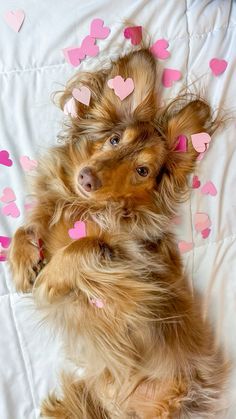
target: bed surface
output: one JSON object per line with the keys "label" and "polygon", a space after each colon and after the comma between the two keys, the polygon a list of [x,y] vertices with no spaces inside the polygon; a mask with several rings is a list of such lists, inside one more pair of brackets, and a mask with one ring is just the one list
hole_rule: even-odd
{"label": "bed surface", "polygon": [[[192,92],[200,92],[212,105],[214,109],[225,109],[230,117],[224,128],[216,133],[205,156],[198,164],[195,174],[203,186],[210,180],[217,189],[217,195],[202,194],[201,188],[193,188],[190,200],[181,207],[179,223],[176,227],[178,240],[193,244],[193,249],[183,253],[185,268],[193,285],[203,293],[205,310],[211,318],[216,330],[216,339],[222,342],[233,363],[234,369],[231,379],[231,407],[220,417],[235,419],[236,415],[236,204],[236,131],[235,112],[236,84],[236,2],[228,0],[171,0],[147,1],[105,0],[80,2],[76,0],[66,0],[54,1],[0,0],[0,82],[1,90],[0,113],[0,193],[2,199],[4,188],[12,188],[16,196],[11,209],[13,216],[6,214],[6,204],[0,200],[0,237],[12,237],[16,228],[23,224],[28,201],[25,179],[27,163],[23,156],[34,159],[56,141],[64,116],[53,104],[50,97],[52,93],[60,88],[76,71],[96,68],[103,64],[107,57],[115,58],[119,52],[131,50],[130,40],[124,38],[123,31],[127,23],[141,25],[151,37],[151,45],[163,38],[169,42],[170,57],[159,61],[159,75],[165,68],[178,69],[183,77],[169,88],[160,85],[160,96],[163,101],[174,97],[187,84]],[[0,239],[0,419],[34,419],[39,417],[39,401],[55,386],[63,360],[59,350],[60,344],[41,321],[30,298],[16,293],[5,257],[6,240]],[[62,49],[80,45],[85,36],[89,34],[90,23],[95,18],[102,18],[111,31],[108,38],[97,42],[101,52],[97,57],[86,59],[76,69],[65,60]],[[25,12],[25,19],[19,32],[15,32],[4,20],[4,15],[7,11],[21,9]],[[194,222],[196,213],[208,214],[212,224],[205,238],[195,229]],[[212,58],[225,59],[228,64],[226,69],[220,76],[215,76],[208,65]],[[7,150],[10,157],[1,152]]]}

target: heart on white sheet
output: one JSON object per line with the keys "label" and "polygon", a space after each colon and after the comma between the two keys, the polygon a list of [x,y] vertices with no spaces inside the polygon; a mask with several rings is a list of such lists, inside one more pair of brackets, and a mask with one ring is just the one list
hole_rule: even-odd
{"label": "heart on white sheet", "polygon": [[20,29],[23,23],[25,18],[25,14],[23,10],[11,10],[13,11],[8,11],[4,14],[4,18],[9,27],[15,31],[15,32],[19,32]]}
{"label": "heart on white sheet", "polygon": [[35,160],[31,159],[27,156],[21,156],[19,160],[20,160],[21,167],[22,167],[24,171],[28,172],[35,169],[38,165],[38,162]]}
{"label": "heart on white sheet", "polygon": [[86,86],[82,86],[81,88],[74,88],[72,91],[72,96],[79,102],[87,106],[89,106],[90,101],[91,97],[91,93],[90,89]]}
{"label": "heart on white sheet", "polygon": [[211,138],[209,134],[205,132],[200,132],[202,133],[199,133],[191,135],[191,138],[192,144],[195,150],[200,153],[204,153],[208,147],[209,144],[211,140]]}

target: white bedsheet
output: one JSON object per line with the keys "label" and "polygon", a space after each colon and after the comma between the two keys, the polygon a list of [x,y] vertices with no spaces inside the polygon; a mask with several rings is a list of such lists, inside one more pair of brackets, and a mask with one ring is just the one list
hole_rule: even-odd
{"label": "white bedsheet", "polygon": [[[130,49],[130,41],[123,38],[124,20],[143,26],[150,35],[152,43],[161,38],[169,41],[170,58],[159,63],[160,75],[163,68],[176,68],[182,72],[183,78],[170,89],[159,87],[163,98],[173,97],[186,83],[194,91],[200,91],[209,100],[213,107],[227,110],[234,117],[236,90],[236,2],[228,0],[148,0],[113,0],[89,0],[85,1],[71,0],[43,0],[39,1],[15,0],[0,0],[0,150],[8,150],[13,163],[11,168],[0,164],[0,194],[6,186],[14,190],[21,215],[16,219],[0,213],[0,236],[10,236],[24,222],[25,184],[25,174],[19,162],[20,156],[25,155],[34,158],[50,145],[56,143],[56,136],[61,127],[63,115],[51,102],[50,95],[62,85],[76,71],[66,62],[62,52],[63,48],[81,44],[82,39],[89,33],[90,22],[95,18],[102,18],[111,29],[111,35],[105,40],[97,42],[101,50],[98,57],[83,61],[79,68],[84,70],[97,66],[108,56],[114,57],[118,52]],[[202,195],[199,189],[194,189],[189,200],[180,211],[184,214],[178,229],[179,239],[194,243],[194,249],[184,255],[186,269],[194,286],[201,290],[205,297],[207,310],[216,328],[217,338],[222,341],[234,365],[231,388],[232,394],[232,405],[223,418],[236,418],[236,300],[236,156],[235,119],[231,118],[225,128],[214,136],[210,149],[204,159],[200,162],[196,173],[203,184],[209,180],[213,181],[218,191],[215,197]],[[0,262],[0,419],[34,419],[38,417],[40,400],[55,386],[62,361],[59,351],[59,343],[52,337],[46,325],[40,324],[39,317],[30,299],[15,292],[11,276],[6,262]],[[193,219],[195,212],[206,212],[212,220],[212,232],[205,240],[194,230]],[[24,9],[25,20],[19,33],[15,33],[4,21],[3,16],[7,10]],[[214,77],[209,67],[209,60],[215,57],[229,61],[226,71],[219,77]]]}

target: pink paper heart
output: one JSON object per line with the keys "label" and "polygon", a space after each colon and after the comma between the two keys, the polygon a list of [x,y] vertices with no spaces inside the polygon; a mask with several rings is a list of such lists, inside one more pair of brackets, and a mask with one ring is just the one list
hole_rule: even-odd
{"label": "pink paper heart", "polygon": [[23,10],[15,10],[11,11],[7,11],[4,15],[4,18],[6,22],[15,32],[19,32],[20,29],[23,23],[25,18],[25,14]]}
{"label": "pink paper heart", "polygon": [[9,157],[9,155],[8,151],[4,150],[0,151],[0,164],[4,165],[9,167],[12,166],[13,162],[12,161]]}
{"label": "pink paper heart", "polygon": [[7,252],[3,250],[0,250],[0,262],[5,262],[7,259]]}
{"label": "pink paper heart", "polygon": [[186,136],[182,135],[181,135],[177,137],[177,145],[176,143],[175,151],[182,152],[186,152],[187,150],[187,140]]}
{"label": "pink paper heart", "polygon": [[203,133],[199,133],[191,135],[192,144],[195,150],[200,153],[204,153],[208,147],[206,146],[210,143],[211,139],[210,135],[208,133],[202,132]]}
{"label": "pink paper heart", "polygon": [[64,48],[63,51],[65,58],[69,64],[70,64],[74,67],[76,67],[80,65],[81,59],[85,58],[85,52],[80,49],[82,48],[76,47],[70,47],[68,48]]}
{"label": "pink paper heart", "polygon": [[10,202],[10,203],[3,207],[2,209],[2,213],[7,216],[12,216],[10,217],[16,218],[20,216],[20,212],[15,202]]}
{"label": "pink paper heart", "polygon": [[182,76],[181,72],[179,71],[180,70],[170,69],[167,68],[163,70],[162,79],[162,84],[167,88],[172,87],[173,83],[176,81],[180,80]]}
{"label": "pink paper heart", "polygon": [[84,222],[82,221],[78,221],[74,223],[74,228],[70,229],[69,229],[68,233],[71,239],[72,238],[74,240],[80,239],[81,238],[86,237],[86,226]]}
{"label": "pink paper heart", "polygon": [[99,47],[94,43],[96,43],[96,39],[88,35],[89,36],[86,36],[82,42],[81,46],[81,50],[88,56],[93,57],[97,56],[99,52]]}
{"label": "pink paper heart", "polygon": [[182,217],[180,216],[177,216],[173,217],[171,221],[174,223],[172,224],[179,225],[180,225],[182,221]]}
{"label": "pink paper heart", "polygon": [[91,97],[91,92],[89,88],[85,86],[80,87],[82,88],[74,88],[72,91],[72,96],[78,101],[83,104],[87,106],[89,106],[90,101]]}
{"label": "pink paper heart", "polygon": [[72,118],[76,118],[78,115],[77,116],[76,104],[74,99],[73,97],[70,99],[65,103],[63,111],[64,111],[65,115],[71,115]]}
{"label": "pink paper heart", "polygon": [[170,56],[170,52],[166,50],[169,46],[169,45],[168,41],[164,39],[160,39],[155,42],[150,49],[151,53],[158,59],[162,59],[162,60],[166,59]]}
{"label": "pink paper heart", "polygon": [[103,308],[105,304],[104,303],[102,299],[96,298],[91,298],[90,300],[91,304],[95,305],[97,308]]}
{"label": "pink paper heart", "polygon": [[3,195],[0,197],[0,201],[6,203],[8,203],[16,200],[16,197],[14,191],[13,192],[12,188],[7,187],[3,189]]}
{"label": "pink paper heart", "polygon": [[197,232],[200,232],[210,227],[211,226],[211,222],[209,217],[208,214],[204,213],[196,213],[194,217],[194,225]]}
{"label": "pink paper heart", "polygon": [[20,163],[24,171],[28,172],[29,171],[33,170],[38,166],[38,162],[35,160],[31,159],[27,156],[21,156],[20,159]]}
{"label": "pink paper heart", "polygon": [[192,181],[192,188],[194,189],[198,189],[201,185],[201,183],[198,177],[199,176],[194,175]]}
{"label": "pink paper heart", "polygon": [[206,239],[209,235],[211,231],[211,229],[209,228],[207,228],[203,230],[202,229],[201,234],[203,239]]}
{"label": "pink paper heart", "polygon": [[220,59],[214,58],[210,60],[209,65],[212,71],[215,76],[219,76],[220,74],[224,73],[227,67],[228,63],[228,62],[222,59]]}
{"label": "pink paper heart", "polygon": [[141,43],[142,39],[142,26],[135,26],[131,27],[128,27],[124,29],[124,37],[127,39],[131,39],[131,44],[134,45],[138,45]]}
{"label": "pink paper heart", "polygon": [[11,240],[11,238],[6,236],[0,236],[0,245],[4,248],[8,248],[10,244]]}
{"label": "pink paper heart", "polygon": [[217,192],[217,190],[214,184],[212,183],[214,182],[209,181],[205,183],[201,189],[202,194],[208,195],[206,194],[208,194],[212,196],[216,196]]}
{"label": "pink paper heart", "polygon": [[194,245],[192,242],[180,241],[178,244],[179,251],[182,253],[185,253],[191,251],[193,249]]}
{"label": "pink paper heart", "polygon": [[94,38],[101,39],[105,39],[109,36],[110,32],[110,28],[106,27],[104,27],[104,22],[102,19],[96,18],[91,22],[90,31],[90,36]]}
{"label": "pink paper heart", "polygon": [[115,94],[121,99],[119,100],[123,100],[127,97],[133,92],[134,88],[134,83],[132,79],[133,78],[128,78],[125,80],[119,75],[114,78],[109,80],[108,79],[107,85],[112,89],[114,89]]}

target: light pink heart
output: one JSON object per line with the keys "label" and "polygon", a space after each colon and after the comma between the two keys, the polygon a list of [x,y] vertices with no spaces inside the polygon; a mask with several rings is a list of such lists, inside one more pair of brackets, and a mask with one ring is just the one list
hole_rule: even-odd
{"label": "light pink heart", "polygon": [[97,308],[103,308],[104,306],[105,305],[103,300],[98,298],[91,298],[90,300],[91,304],[95,305]]}
{"label": "light pink heart", "polygon": [[72,238],[74,240],[80,239],[81,238],[86,237],[86,224],[82,221],[78,221],[74,223],[74,228],[70,229],[69,229],[68,233],[71,239]]}
{"label": "light pink heart", "polygon": [[159,39],[161,40],[157,40],[151,47],[150,50],[153,55],[158,59],[162,59],[162,60],[166,59],[170,56],[170,52],[166,50],[169,46],[169,45],[168,41],[164,39]]}
{"label": "light pink heart", "polygon": [[208,237],[211,232],[211,229],[209,228],[207,228],[203,230],[202,229],[201,234],[203,239],[209,238]]}
{"label": "light pink heart", "polygon": [[0,245],[4,248],[8,248],[11,242],[11,238],[6,236],[0,236]]}
{"label": "light pink heart", "polygon": [[129,27],[125,28],[124,32],[124,36],[126,39],[130,39],[132,45],[138,45],[141,43],[142,39],[142,26],[136,26],[132,27]]}
{"label": "light pink heart", "polygon": [[175,69],[168,69],[168,68],[163,70],[162,79],[162,84],[167,88],[172,87],[173,83],[181,79],[182,75],[180,71]]}
{"label": "light pink heart", "polygon": [[186,253],[192,250],[194,246],[194,244],[192,242],[180,241],[178,244],[179,251],[182,253]]}
{"label": "light pink heart", "polygon": [[81,88],[74,88],[72,91],[72,96],[79,102],[87,106],[89,106],[90,101],[91,97],[91,93],[90,89],[86,86],[82,86]]}
{"label": "light pink heart", "polygon": [[192,188],[194,189],[198,189],[201,185],[201,183],[198,177],[199,176],[194,175],[192,181]]}
{"label": "light pink heart", "polygon": [[20,212],[15,202],[10,202],[10,203],[3,207],[2,209],[2,213],[7,216],[12,216],[10,217],[16,218],[20,216]]}
{"label": "light pink heart", "polygon": [[107,85],[112,89],[114,89],[115,94],[121,99],[119,100],[123,100],[127,97],[133,92],[134,88],[134,83],[132,78],[128,78],[125,80],[119,75],[114,78],[109,80],[108,79]]}
{"label": "light pink heart", "polygon": [[175,149],[175,151],[182,152],[187,152],[187,140],[186,136],[182,135],[181,135],[177,137],[177,143]]}
{"label": "light pink heart", "polygon": [[206,151],[207,147],[211,140],[211,138],[209,134],[204,132],[200,132],[202,133],[199,133],[191,135],[192,144],[195,150],[200,153],[204,153]]}
{"label": "light pink heart", "polygon": [[218,76],[225,72],[225,71],[227,67],[228,63],[226,60],[215,58],[214,58],[210,60],[209,65],[211,69],[213,74],[216,76]]}
{"label": "light pink heart", "polygon": [[20,32],[19,31],[23,23],[25,18],[25,14],[23,10],[14,10],[12,11],[8,11],[4,14],[4,18],[9,27],[10,27],[16,32]]}
{"label": "light pink heart", "polygon": [[4,165],[9,167],[12,166],[13,162],[12,161],[9,157],[9,155],[8,151],[4,150],[0,151],[0,164]]}
{"label": "light pink heart", "polygon": [[179,225],[180,225],[182,221],[182,217],[180,216],[177,216],[173,217],[171,221],[174,223],[172,224]]}
{"label": "light pink heart", "polygon": [[3,194],[0,198],[0,201],[6,203],[8,203],[16,200],[16,196],[14,192],[11,187],[7,187],[3,189]]}
{"label": "light pink heart", "polygon": [[204,213],[196,213],[194,216],[194,225],[197,232],[200,232],[210,227],[212,223],[211,222],[209,217],[208,214]]}
{"label": "light pink heart", "polygon": [[94,38],[101,39],[105,39],[109,36],[110,32],[110,28],[106,27],[104,27],[104,22],[102,19],[96,18],[91,22],[90,31],[90,36]]}
{"label": "light pink heart", "polygon": [[76,104],[74,99],[73,97],[70,99],[65,103],[63,111],[64,111],[65,115],[71,115],[72,118],[76,118],[78,116],[77,113]]}
{"label": "light pink heart", "polygon": [[28,172],[29,171],[33,170],[38,166],[38,162],[35,160],[31,159],[27,156],[21,156],[20,159],[20,163],[24,171]]}
{"label": "light pink heart", "polygon": [[205,183],[201,189],[202,194],[207,195],[216,196],[217,192],[217,190],[214,184],[212,183],[214,182],[209,181]]}

